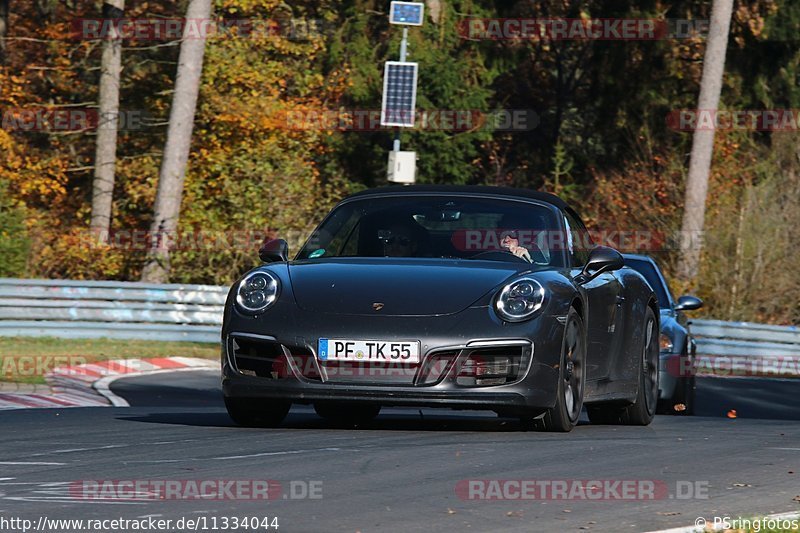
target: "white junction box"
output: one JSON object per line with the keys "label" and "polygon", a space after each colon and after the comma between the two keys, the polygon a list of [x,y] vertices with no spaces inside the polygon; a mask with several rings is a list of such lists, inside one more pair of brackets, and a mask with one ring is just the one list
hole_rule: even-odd
{"label": "white junction box", "polygon": [[390,151],[388,161],[388,170],[387,177],[389,182],[411,184],[415,182],[416,164],[416,152],[412,151]]}

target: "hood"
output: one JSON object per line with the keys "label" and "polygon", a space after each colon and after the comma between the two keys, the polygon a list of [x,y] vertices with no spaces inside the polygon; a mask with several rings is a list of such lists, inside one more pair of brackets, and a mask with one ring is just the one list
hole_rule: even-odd
{"label": "hood", "polygon": [[[305,311],[351,315],[416,316],[428,316],[454,314],[464,310],[493,288],[512,276],[531,267],[514,263],[479,261],[435,261],[420,259],[381,258],[377,259],[336,259],[305,261],[290,264],[289,273],[297,305]],[[378,312],[372,306],[377,302],[384,305]]]}

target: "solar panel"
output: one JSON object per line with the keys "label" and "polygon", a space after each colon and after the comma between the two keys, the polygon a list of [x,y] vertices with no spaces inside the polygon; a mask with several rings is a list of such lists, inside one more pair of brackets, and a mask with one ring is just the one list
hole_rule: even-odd
{"label": "solar panel", "polygon": [[407,2],[393,1],[390,5],[390,14],[389,19],[391,24],[421,26],[423,23],[423,17],[424,3],[416,2]]}
{"label": "solar panel", "polygon": [[418,63],[412,62],[399,62],[389,61],[385,63],[384,76],[383,98],[381,112],[381,125],[387,126],[414,127],[414,121],[418,68]]}

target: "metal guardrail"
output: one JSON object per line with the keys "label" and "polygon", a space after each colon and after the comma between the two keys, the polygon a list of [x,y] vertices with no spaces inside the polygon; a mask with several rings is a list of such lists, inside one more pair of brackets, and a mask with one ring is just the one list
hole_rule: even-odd
{"label": "metal guardrail", "polygon": [[0,279],[0,336],[46,336],[62,338],[103,338],[201,342],[218,343],[225,299],[228,291],[227,287],[203,285],[157,284],[129,282],[59,280]]}
{"label": "metal guardrail", "polygon": [[777,326],[743,322],[728,322],[716,320],[692,320],[690,326],[693,334],[697,339],[698,353],[710,355],[776,357],[784,356],[800,356],[800,328],[793,326]]}
{"label": "metal guardrail", "polygon": [[776,326],[743,322],[727,322],[715,320],[692,320],[691,327],[697,343],[696,372],[698,376],[740,377],[796,378],[800,377],[800,330],[793,326]]}

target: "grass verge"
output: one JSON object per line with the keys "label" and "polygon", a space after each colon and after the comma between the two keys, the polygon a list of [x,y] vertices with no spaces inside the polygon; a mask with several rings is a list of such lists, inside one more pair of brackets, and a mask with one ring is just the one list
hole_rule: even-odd
{"label": "grass verge", "polygon": [[45,383],[44,374],[55,367],[70,364],[78,364],[115,359],[164,357],[175,356],[194,357],[208,359],[218,359],[220,355],[219,345],[210,343],[173,342],[103,339],[73,339],[18,337],[0,337],[0,381],[23,383]]}

